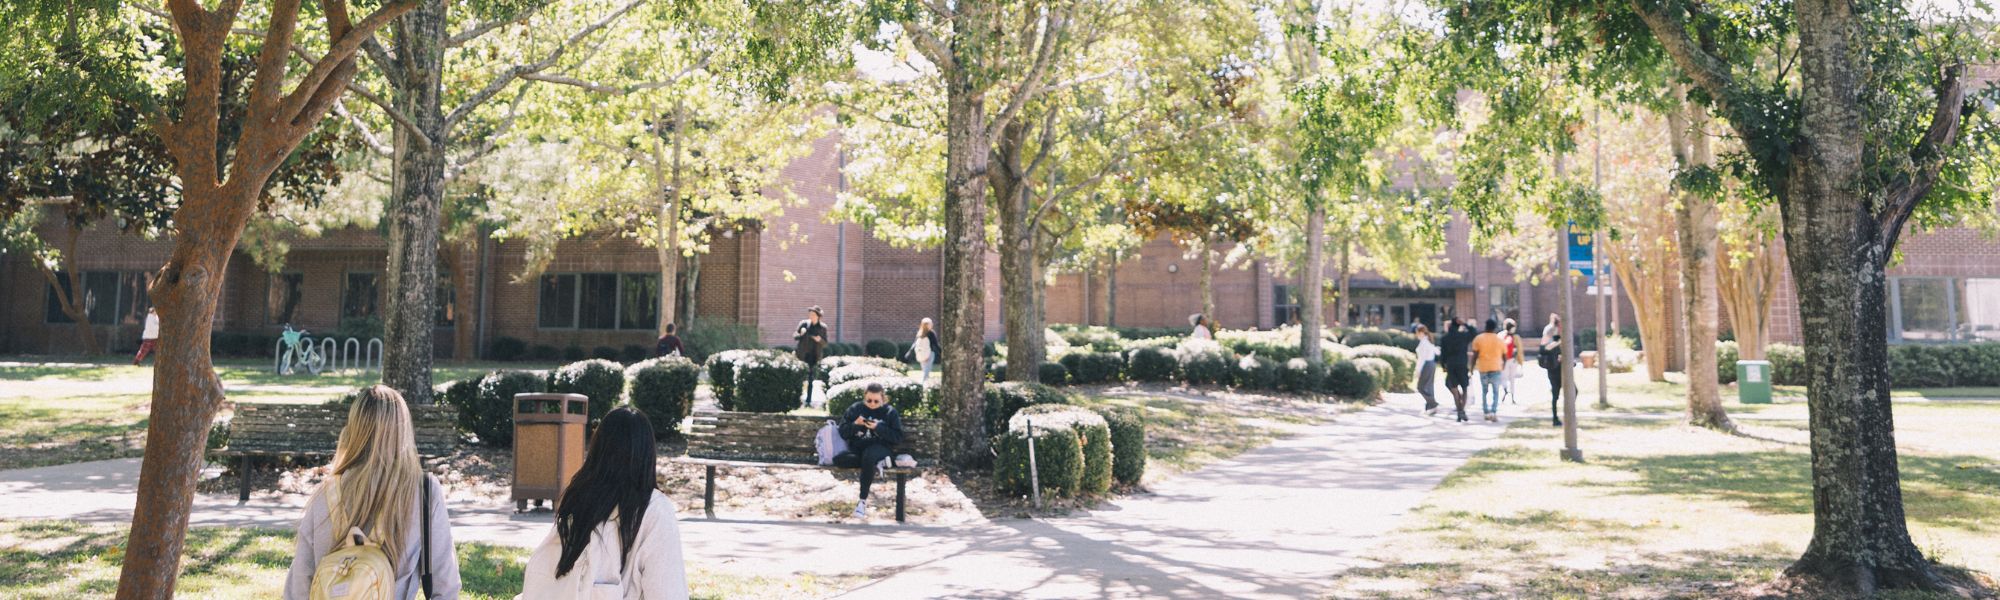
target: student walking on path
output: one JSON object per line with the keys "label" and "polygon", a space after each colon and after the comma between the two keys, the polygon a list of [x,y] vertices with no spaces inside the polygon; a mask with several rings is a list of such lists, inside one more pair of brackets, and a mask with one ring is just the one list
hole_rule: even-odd
{"label": "student walking on path", "polygon": [[1416,384],[1417,391],[1425,401],[1424,409],[1427,415],[1434,415],[1438,407],[1434,391],[1437,360],[1440,353],[1438,346],[1433,343],[1431,332],[1427,326],[1420,323],[1415,326],[1414,333],[1418,341],[1415,352],[1419,366]]}
{"label": "student walking on path", "polygon": [[1446,373],[1446,388],[1453,396],[1456,408],[1457,422],[1468,422],[1465,409],[1469,384],[1469,351],[1474,335],[1470,327],[1462,319],[1454,318],[1448,326],[1448,330],[1440,342],[1440,362]]}
{"label": "student walking on path", "polygon": [[1214,340],[1213,332],[1210,326],[1211,324],[1205,315],[1199,314],[1190,315],[1189,320],[1192,326],[1192,330],[1189,339]]}
{"label": "student walking on path", "polygon": [[904,440],[903,426],[899,413],[887,401],[885,387],[878,383],[870,383],[865,390],[863,401],[850,406],[841,417],[839,429],[848,446],[847,451],[835,456],[833,462],[839,467],[860,469],[859,499],[852,515],[859,520],[866,517],[872,483],[885,470],[893,465],[891,458],[895,446]]}
{"label": "student walking on path", "polygon": [[665,333],[657,340],[655,357],[664,357],[674,355],[686,355],[685,348],[682,340],[677,334],[677,325],[669,322],[665,329]]}
{"label": "student walking on path", "polygon": [[910,350],[905,356],[915,360],[921,368],[921,377],[918,382],[927,381],[930,373],[937,360],[941,355],[941,347],[934,329],[933,321],[929,318],[923,318],[920,322],[919,328]]}
{"label": "student walking on path", "polygon": [[403,397],[391,388],[377,384],[364,390],[353,403],[334,452],[332,475],[312,493],[297,529],[296,545],[283,598],[287,600],[308,600],[322,571],[319,563],[331,553],[357,545],[353,533],[360,532],[368,544],[380,549],[395,574],[391,597],[403,600],[415,598],[420,588],[431,599],[456,599],[460,593],[461,584],[444,491],[437,481],[424,473],[415,449],[413,424]]}
{"label": "student walking on path", "polygon": [[802,394],[806,405],[812,405],[812,393],[818,377],[818,363],[822,357],[828,331],[822,322],[822,312],[820,307],[815,305],[807,309],[808,318],[799,324],[795,333],[796,355],[809,366]]}
{"label": "student walking on path", "polygon": [[1505,343],[1498,334],[1498,325],[1494,319],[1485,320],[1484,331],[1476,337],[1472,343],[1472,349],[1476,357],[1476,367],[1479,372],[1483,419],[1490,422],[1497,421],[1496,414],[1498,410],[1501,393],[1501,376],[1504,365]]}
{"label": "student walking on path", "polygon": [[160,321],[156,309],[149,307],[144,321],[140,345],[133,360],[133,365],[138,365],[156,348],[160,325]]}
{"label": "student walking on path", "polygon": [[1549,322],[1544,328],[1539,353],[1538,364],[1546,370],[1551,390],[1551,403],[1552,425],[1561,426],[1559,406],[1562,395],[1562,349],[1561,320],[1558,314],[1550,313]]}
{"label": "student walking on path", "polygon": [[1516,381],[1520,377],[1522,364],[1519,339],[1517,332],[1517,322],[1510,317],[1503,321],[1500,335],[1505,345],[1504,360],[1501,378],[1502,382],[1501,388],[1503,397],[1509,404],[1518,404]]}
{"label": "student walking on path", "polygon": [[523,600],[586,598],[612,598],[650,600],[685,600],[689,595],[676,508],[668,497],[656,489],[657,451],[653,429],[644,413],[628,405],[609,412],[599,424],[583,462],[563,496],[549,535],[532,553],[524,571]]}

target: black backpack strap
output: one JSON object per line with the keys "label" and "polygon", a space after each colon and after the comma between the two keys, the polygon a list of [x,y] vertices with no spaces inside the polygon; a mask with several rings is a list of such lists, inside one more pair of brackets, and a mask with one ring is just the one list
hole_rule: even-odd
{"label": "black backpack strap", "polygon": [[420,582],[425,598],[432,598],[432,574],[429,560],[430,498],[430,488],[432,480],[427,474],[420,483],[422,490],[422,505],[420,509],[422,524],[420,558]]}

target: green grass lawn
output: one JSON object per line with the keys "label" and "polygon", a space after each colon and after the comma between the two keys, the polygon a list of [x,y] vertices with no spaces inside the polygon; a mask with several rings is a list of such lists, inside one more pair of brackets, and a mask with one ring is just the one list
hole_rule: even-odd
{"label": "green grass lawn", "polygon": [[1341,412],[1362,406],[1354,403],[1319,403],[1293,397],[1248,395],[1226,400],[1207,395],[1228,392],[1188,393],[1175,390],[1120,386],[1078,394],[1078,404],[1092,408],[1115,407],[1134,409],[1145,417],[1147,428],[1148,478],[1178,472],[1184,472],[1264,446],[1284,434],[1287,426],[1307,425],[1333,419]]}
{"label": "green grass lawn", "polygon": [[[62,599],[82,597],[107,597],[115,591],[125,537],[123,528],[87,525],[66,521],[0,523],[0,599]],[[181,597],[212,599],[266,599],[278,596],[286,579],[294,547],[293,533],[279,529],[200,528],[190,530],[176,591]],[[696,599],[818,597],[835,594],[857,582],[854,578],[799,576],[789,578],[743,577],[692,566],[689,570],[690,590]],[[521,591],[522,572],[529,550],[475,543],[460,543],[457,547],[465,599],[509,599]]]}
{"label": "green grass lawn", "polygon": [[[1358,569],[1337,580],[1333,596],[1344,598],[1517,597],[1554,598],[1719,597],[1774,580],[1803,549],[1812,532],[1809,449],[1800,444],[1728,435],[1663,419],[1635,416],[1587,419],[1578,443],[1588,461],[1582,465],[1560,462],[1561,432],[1539,421],[1515,422],[1497,446],[1479,454],[1452,474],[1372,556],[1381,564]],[[2000,447],[1992,432],[2000,426],[2000,403],[1913,402],[1896,405],[1905,509],[1914,542],[1931,557],[1955,568],[2000,574]],[[1804,407],[1779,405],[1762,415],[1796,420],[1743,419],[1739,422],[1753,435],[1792,429],[1793,435],[1759,437],[1803,439]],[[1620,396],[1613,401],[1644,406],[1671,406],[1680,392],[1676,386],[1662,386],[1650,397]]]}

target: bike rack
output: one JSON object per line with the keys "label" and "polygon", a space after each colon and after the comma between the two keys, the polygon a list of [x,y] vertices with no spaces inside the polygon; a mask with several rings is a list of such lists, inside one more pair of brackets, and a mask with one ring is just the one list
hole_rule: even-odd
{"label": "bike rack", "polygon": [[384,344],[380,338],[371,338],[368,343],[368,351],[363,363],[364,371],[371,369],[378,373],[382,371],[382,359]]}
{"label": "bike rack", "polygon": [[[351,337],[346,339],[342,347],[342,353],[344,357],[343,364],[346,364],[349,369],[355,368],[355,363],[361,359],[361,348],[360,339]],[[365,361],[363,367],[364,371],[366,367]]]}
{"label": "bike rack", "polygon": [[274,342],[273,365],[273,374],[281,374],[282,364],[282,360],[284,357],[284,339],[281,337]]}
{"label": "bike rack", "polygon": [[323,370],[339,371],[341,362],[337,353],[338,344],[337,340],[331,337],[320,339],[319,347],[321,348],[320,353],[326,360],[326,364]]}

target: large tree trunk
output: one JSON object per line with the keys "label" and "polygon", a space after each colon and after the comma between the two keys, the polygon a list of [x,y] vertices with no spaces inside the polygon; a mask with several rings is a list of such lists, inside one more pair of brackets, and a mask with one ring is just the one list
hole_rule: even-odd
{"label": "large tree trunk", "polygon": [[446,3],[442,0],[427,0],[397,22],[397,59],[405,80],[394,91],[393,102],[432,143],[420,144],[402,127],[397,128],[394,188],[389,214],[387,282],[392,294],[384,324],[383,382],[401,393],[412,404],[429,404],[432,399],[433,331],[437,283],[436,271],[440,232],[440,210],[444,188],[448,140],[445,117],[441,107],[441,80],[446,32]]}
{"label": "large tree trunk", "polygon": [[1618,240],[1607,241],[1606,247],[1621,289],[1633,306],[1649,381],[1664,382],[1668,363],[1669,333],[1667,329],[1668,294],[1666,288],[1672,284],[1672,276],[1666,272],[1672,250],[1672,239],[1658,219],[1647,219],[1634,231]]}
{"label": "large tree trunk", "polygon": [[[985,225],[990,146],[985,131],[984,87],[975,80],[979,77],[962,66],[947,73],[947,167],[943,210],[947,235],[943,250],[943,304],[941,308],[943,359],[941,371],[940,409],[948,440],[944,449],[948,462],[964,467],[978,466],[988,461],[988,434],[984,425],[983,366],[985,269],[986,251]],[[981,32],[969,31],[956,36],[961,56],[977,56],[989,46]]]}
{"label": "large tree trunk", "polygon": [[680,248],[681,224],[679,217],[683,207],[683,148],[686,125],[684,101],[677,97],[673,115],[673,138],[671,166],[671,180],[663,180],[660,176],[661,152],[665,145],[655,134],[653,147],[655,187],[663,196],[656,217],[656,229],[660,236],[655,241],[655,248],[660,269],[659,320],[656,329],[656,336],[665,336],[667,327],[675,318],[677,290],[681,258]]}
{"label": "large tree trunk", "polygon": [[1339,240],[1339,253],[1337,271],[1335,316],[1335,322],[1350,327],[1359,327],[1361,323],[1349,322],[1349,316],[1352,305],[1349,294],[1352,274],[1352,253],[1353,239],[1344,233]]}
{"label": "large tree trunk", "polygon": [[1889,388],[1885,266],[1892,250],[1889,239],[1903,224],[1894,218],[1885,233],[1870,208],[1890,205],[1886,198],[1865,195],[1864,149],[1869,135],[1861,123],[1863,111],[1859,97],[1865,65],[1855,63],[1864,41],[1854,39],[1864,28],[1850,3],[1840,0],[1799,0],[1794,3],[1798,24],[1802,87],[1800,137],[1780,204],[1800,308],[1805,345],[1814,497],[1814,534],[1803,556],[1787,571],[1865,594],[1881,589],[1939,589],[1937,573],[1909,539],[1903,507]]}
{"label": "large tree trunk", "polygon": [[[1694,425],[1725,430],[1734,428],[1720,401],[1715,349],[1718,325],[1714,255],[1717,237],[1716,207],[1713,199],[1683,190],[1677,192],[1677,205],[1674,212],[1680,257],[1683,312],[1687,335],[1686,360],[1688,419]],[[1686,90],[1677,88],[1675,94],[1683,99],[1677,110],[1671,111],[1668,119],[1676,158],[1683,170],[1709,167],[1714,162],[1709,137],[1704,130],[1709,123],[1706,111],[1685,98]]]}
{"label": "large tree trunk", "polygon": [[1305,262],[1300,268],[1302,272],[1300,297],[1301,301],[1301,355],[1310,362],[1318,362],[1322,359],[1321,336],[1324,315],[1323,264],[1325,245],[1325,228],[1326,212],[1323,200],[1313,203],[1309,211],[1306,227],[1307,247]]}
{"label": "large tree trunk", "polygon": [[1197,257],[1200,261],[1199,284],[1201,295],[1201,301],[1200,314],[1210,321],[1209,326],[1212,333],[1216,328],[1215,321],[1215,309],[1213,279],[1214,263],[1212,238],[1205,236],[1198,239]]}
{"label": "large tree trunk", "polygon": [[[1744,247],[1724,252],[1716,263],[1719,296],[1728,312],[1741,360],[1762,360],[1769,341],[1770,313],[1785,253],[1775,233],[1756,229],[1744,236]],[[1718,365],[1719,368],[1731,368],[1731,365]]]}
{"label": "large tree trunk", "polygon": [[999,249],[1004,333],[1008,349],[1004,378],[1009,381],[1038,382],[1039,366],[1046,354],[1043,325],[1035,305],[1035,267],[1039,262],[1029,189],[1021,160],[1028,132],[1023,120],[1016,120],[1001,129],[999,137],[993,141],[993,154],[987,177],[1000,221],[1001,245]]}

